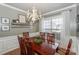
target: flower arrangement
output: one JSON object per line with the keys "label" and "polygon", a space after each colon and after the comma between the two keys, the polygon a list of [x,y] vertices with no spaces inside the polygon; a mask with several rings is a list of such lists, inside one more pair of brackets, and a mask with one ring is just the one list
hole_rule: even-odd
{"label": "flower arrangement", "polygon": [[42,40],[40,37],[35,37],[34,42],[35,43],[39,45],[42,44],[43,41]]}

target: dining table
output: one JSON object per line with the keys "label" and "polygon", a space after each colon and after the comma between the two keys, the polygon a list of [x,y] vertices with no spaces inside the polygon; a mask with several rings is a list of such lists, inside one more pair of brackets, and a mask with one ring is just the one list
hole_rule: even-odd
{"label": "dining table", "polygon": [[57,50],[53,48],[52,45],[53,44],[49,44],[45,41],[44,40],[41,44],[37,44],[34,42],[34,38],[33,37],[30,41],[31,47],[33,52],[35,52],[40,55],[54,55],[56,51]]}

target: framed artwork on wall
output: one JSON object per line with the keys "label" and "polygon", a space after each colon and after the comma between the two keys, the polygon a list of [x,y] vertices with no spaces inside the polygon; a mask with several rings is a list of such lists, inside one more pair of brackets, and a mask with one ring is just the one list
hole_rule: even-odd
{"label": "framed artwork on wall", "polygon": [[6,25],[2,25],[1,30],[4,31],[9,31],[10,30],[10,26]]}
{"label": "framed artwork on wall", "polygon": [[8,18],[3,17],[1,18],[2,24],[9,24],[10,23],[10,19]]}
{"label": "framed artwork on wall", "polygon": [[21,23],[26,23],[26,20],[25,15],[23,15],[19,14],[18,16],[20,24]]}

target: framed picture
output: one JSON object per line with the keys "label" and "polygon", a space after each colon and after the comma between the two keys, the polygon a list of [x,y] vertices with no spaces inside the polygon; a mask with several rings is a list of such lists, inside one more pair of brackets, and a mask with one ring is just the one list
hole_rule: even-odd
{"label": "framed picture", "polygon": [[2,31],[9,31],[10,30],[10,26],[6,25],[3,25],[1,28]]}
{"label": "framed picture", "polygon": [[2,17],[1,20],[3,24],[9,24],[10,22],[9,18]]}
{"label": "framed picture", "polygon": [[21,23],[26,23],[26,20],[25,15],[23,15],[19,14],[18,16],[20,24]]}

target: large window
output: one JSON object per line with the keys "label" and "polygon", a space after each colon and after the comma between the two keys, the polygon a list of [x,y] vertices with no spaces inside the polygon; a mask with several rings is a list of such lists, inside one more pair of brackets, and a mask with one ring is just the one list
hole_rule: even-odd
{"label": "large window", "polygon": [[42,22],[42,31],[49,32],[57,31],[61,31],[62,30],[63,20],[62,16],[60,15],[56,15],[58,16],[47,17],[49,18],[44,18]]}
{"label": "large window", "polygon": [[44,18],[42,21],[42,31],[47,32],[52,31],[50,30],[52,25],[51,22],[51,17],[47,17],[49,18]]}

